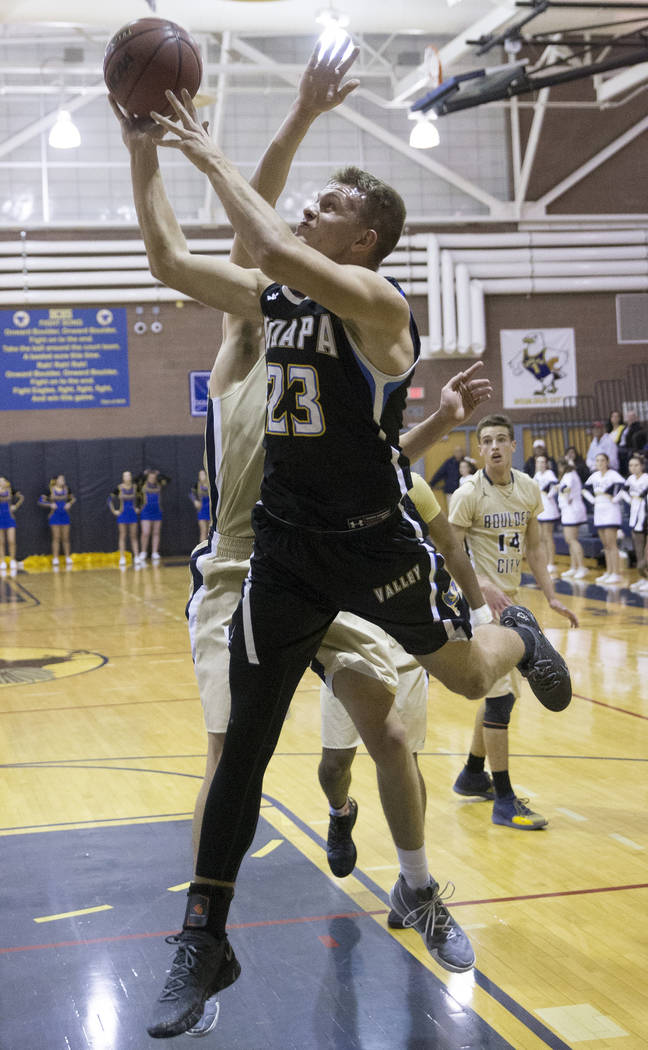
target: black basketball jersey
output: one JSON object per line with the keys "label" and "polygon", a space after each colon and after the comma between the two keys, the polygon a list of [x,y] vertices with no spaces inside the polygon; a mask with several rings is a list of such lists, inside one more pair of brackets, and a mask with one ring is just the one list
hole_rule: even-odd
{"label": "black basketball jersey", "polygon": [[[261,495],[268,512],[283,520],[326,532],[371,526],[387,510],[395,507],[410,487],[409,464],[399,448],[399,432],[414,364],[402,376],[387,376],[375,368],[354,344],[341,319],[317,303],[275,283],[260,296],[265,325],[268,395],[265,430],[265,464]],[[418,331],[410,313],[410,330],[416,362],[420,349]],[[393,285],[403,294],[395,280],[388,278]]]}

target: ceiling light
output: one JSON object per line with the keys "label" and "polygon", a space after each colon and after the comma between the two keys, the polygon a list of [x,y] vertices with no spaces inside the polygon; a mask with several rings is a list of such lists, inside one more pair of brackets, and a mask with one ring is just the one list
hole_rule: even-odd
{"label": "ceiling light", "polygon": [[439,145],[440,139],[439,133],[435,124],[429,120],[424,118],[418,118],[415,122],[410,134],[409,143],[410,146],[417,149],[425,149],[432,148]]}
{"label": "ceiling light", "polygon": [[58,111],[56,121],[52,126],[49,133],[48,142],[50,147],[58,149],[70,149],[79,147],[81,143],[81,136],[78,128],[73,122],[69,111],[62,109]]}
{"label": "ceiling light", "polygon": [[326,27],[333,25],[342,29],[348,27],[350,19],[348,15],[341,13],[330,7],[319,11],[315,19],[316,22]]}

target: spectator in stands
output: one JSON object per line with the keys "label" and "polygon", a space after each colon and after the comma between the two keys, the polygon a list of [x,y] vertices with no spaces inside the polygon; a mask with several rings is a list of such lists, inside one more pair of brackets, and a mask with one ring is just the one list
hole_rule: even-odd
{"label": "spectator in stands", "polygon": [[638,418],[636,410],[628,410],[625,423],[618,441],[619,459],[619,469],[621,474],[627,474],[629,461],[633,453],[640,452],[646,443],[648,435]]}
{"label": "spectator in stands", "polygon": [[565,458],[569,466],[570,470],[575,470],[579,477],[582,485],[586,482],[590,474],[590,471],[584,459],[575,446],[569,446],[565,451]]}
{"label": "spectator in stands", "polygon": [[533,450],[532,454],[526,461],[524,465],[524,472],[533,478],[536,472],[536,457],[543,456],[546,458],[548,467],[556,474],[557,468],[556,462],[553,457],[549,456],[544,438],[536,438],[533,443]]}
{"label": "spectator in stands", "polygon": [[614,441],[618,444],[624,427],[623,414],[618,410],[612,410],[609,414],[605,429],[612,437]]}
{"label": "spectator in stands", "polygon": [[619,463],[619,451],[616,443],[610,434],[605,431],[605,424],[601,421],[595,421],[592,425],[592,432],[593,436],[586,455],[586,462],[591,474],[597,470],[596,461],[596,457],[601,453],[606,455],[610,468],[617,472]]}
{"label": "spectator in stands", "polygon": [[459,471],[460,475],[459,482],[459,486],[465,483],[472,475],[476,473],[476,462],[469,457],[464,456],[459,462]]}
{"label": "spectator in stands", "polygon": [[453,451],[453,454],[441,464],[430,480],[429,485],[433,488],[443,482],[443,490],[448,497],[459,488],[460,480],[460,471],[459,466],[460,462],[465,456],[465,450],[460,446],[456,446]]}

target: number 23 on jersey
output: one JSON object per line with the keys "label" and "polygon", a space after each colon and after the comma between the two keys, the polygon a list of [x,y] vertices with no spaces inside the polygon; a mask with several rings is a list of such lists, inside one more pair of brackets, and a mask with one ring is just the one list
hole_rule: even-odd
{"label": "number 23 on jersey", "polygon": [[266,422],[266,433],[275,436],[322,436],[326,429],[322,407],[319,401],[319,384],[317,371],[313,366],[292,364],[282,365],[270,362],[267,367],[268,391]]}

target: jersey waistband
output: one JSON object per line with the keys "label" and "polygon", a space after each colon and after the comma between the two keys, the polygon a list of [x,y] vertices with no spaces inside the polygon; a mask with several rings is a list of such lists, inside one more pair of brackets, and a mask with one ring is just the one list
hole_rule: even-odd
{"label": "jersey waistband", "polygon": [[395,506],[366,514],[348,518],[341,528],[318,529],[301,523],[288,521],[269,511],[267,507],[263,505],[264,510],[268,517],[288,527],[322,535],[334,535],[347,534],[374,527],[383,523],[401,510],[397,503]]}
{"label": "jersey waistband", "polygon": [[212,551],[220,557],[231,558],[235,560],[249,559],[251,555],[254,541],[253,537],[240,537],[225,535],[215,532],[211,546]]}

